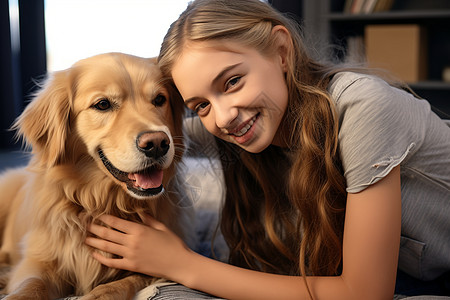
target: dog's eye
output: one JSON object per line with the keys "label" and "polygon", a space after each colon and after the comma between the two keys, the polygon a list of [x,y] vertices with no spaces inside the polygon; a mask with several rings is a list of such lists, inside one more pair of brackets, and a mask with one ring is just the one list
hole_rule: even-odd
{"label": "dog's eye", "polygon": [[158,107],[158,106],[162,106],[166,101],[167,100],[165,96],[161,94],[157,95],[152,101],[152,104]]}
{"label": "dog's eye", "polygon": [[111,104],[109,100],[105,99],[101,99],[95,104],[93,106],[95,109],[103,111],[110,109],[112,105]]}

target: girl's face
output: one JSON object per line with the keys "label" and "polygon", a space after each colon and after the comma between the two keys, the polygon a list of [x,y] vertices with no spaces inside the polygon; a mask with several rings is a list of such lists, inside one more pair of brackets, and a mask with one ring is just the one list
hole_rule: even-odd
{"label": "girl's face", "polygon": [[256,49],[244,47],[235,43],[222,41],[221,43],[205,42],[193,42],[186,45],[180,57],[176,62],[172,70],[173,79],[187,106],[198,114],[206,129],[216,136],[224,140],[238,145],[249,152],[257,153],[262,151],[271,144],[286,146],[282,143],[280,125],[288,103],[288,92],[285,80],[285,62],[281,55],[275,54],[270,57],[263,56]]}

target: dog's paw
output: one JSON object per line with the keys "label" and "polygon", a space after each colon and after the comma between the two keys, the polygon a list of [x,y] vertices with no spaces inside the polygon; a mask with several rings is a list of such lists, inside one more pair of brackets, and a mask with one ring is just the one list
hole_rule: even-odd
{"label": "dog's paw", "polygon": [[100,299],[98,298],[94,295],[90,294],[86,294],[88,295],[85,295],[79,298],[79,300],[91,300]]}
{"label": "dog's paw", "polygon": [[43,298],[36,298],[36,296],[32,295],[28,295],[10,294],[12,295],[8,295],[4,298],[1,300],[28,300],[45,299]]}
{"label": "dog's paw", "polygon": [[38,299],[43,300],[49,299],[49,295],[45,283],[41,279],[37,278],[28,278],[21,283],[13,292],[6,296],[3,300],[34,300]]}
{"label": "dog's paw", "polygon": [[104,295],[94,294],[90,293],[79,298],[78,300],[114,300],[125,299],[129,299],[127,298],[121,298],[121,296],[118,296],[118,297],[111,294],[102,294]]}
{"label": "dog's paw", "polygon": [[92,290],[92,291],[78,299],[81,300],[110,300],[129,299],[130,297],[127,292],[119,289],[111,288],[109,284],[104,284],[98,286]]}
{"label": "dog's paw", "polygon": [[135,296],[137,292],[150,284],[155,279],[147,276],[137,275],[131,275],[116,281],[114,281],[96,286],[94,289],[87,294],[81,297],[79,300],[130,300]]}

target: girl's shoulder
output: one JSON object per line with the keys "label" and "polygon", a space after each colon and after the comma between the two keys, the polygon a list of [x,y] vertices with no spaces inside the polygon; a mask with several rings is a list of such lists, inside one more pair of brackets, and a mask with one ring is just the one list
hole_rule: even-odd
{"label": "girl's shoulder", "polygon": [[418,98],[410,92],[405,89],[394,86],[383,79],[375,75],[347,71],[335,74],[328,85],[328,91],[335,104],[338,115],[341,117],[345,114],[354,114],[363,115],[365,119],[368,116],[373,116],[379,119],[397,114],[408,113],[422,119],[427,117],[431,112],[431,107],[428,101]]}
{"label": "girl's shoulder", "polygon": [[343,71],[335,74],[331,80],[328,86],[328,91],[336,102],[338,102],[344,94],[346,97],[364,95],[367,91],[371,91],[372,94],[376,91],[381,94],[391,92],[392,86],[381,78],[374,75],[355,72],[349,71]]}

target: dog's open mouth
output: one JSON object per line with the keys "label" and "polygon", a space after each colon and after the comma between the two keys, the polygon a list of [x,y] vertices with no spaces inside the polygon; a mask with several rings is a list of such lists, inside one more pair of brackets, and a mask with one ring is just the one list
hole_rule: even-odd
{"label": "dog's open mouth", "polygon": [[126,184],[128,190],[138,196],[145,197],[155,196],[159,194],[163,191],[163,187],[162,183],[163,177],[163,170],[157,165],[153,165],[137,172],[131,173],[125,172],[118,169],[110,162],[101,149],[99,149],[98,152],[100,158],[107,169],[116,179]]}

